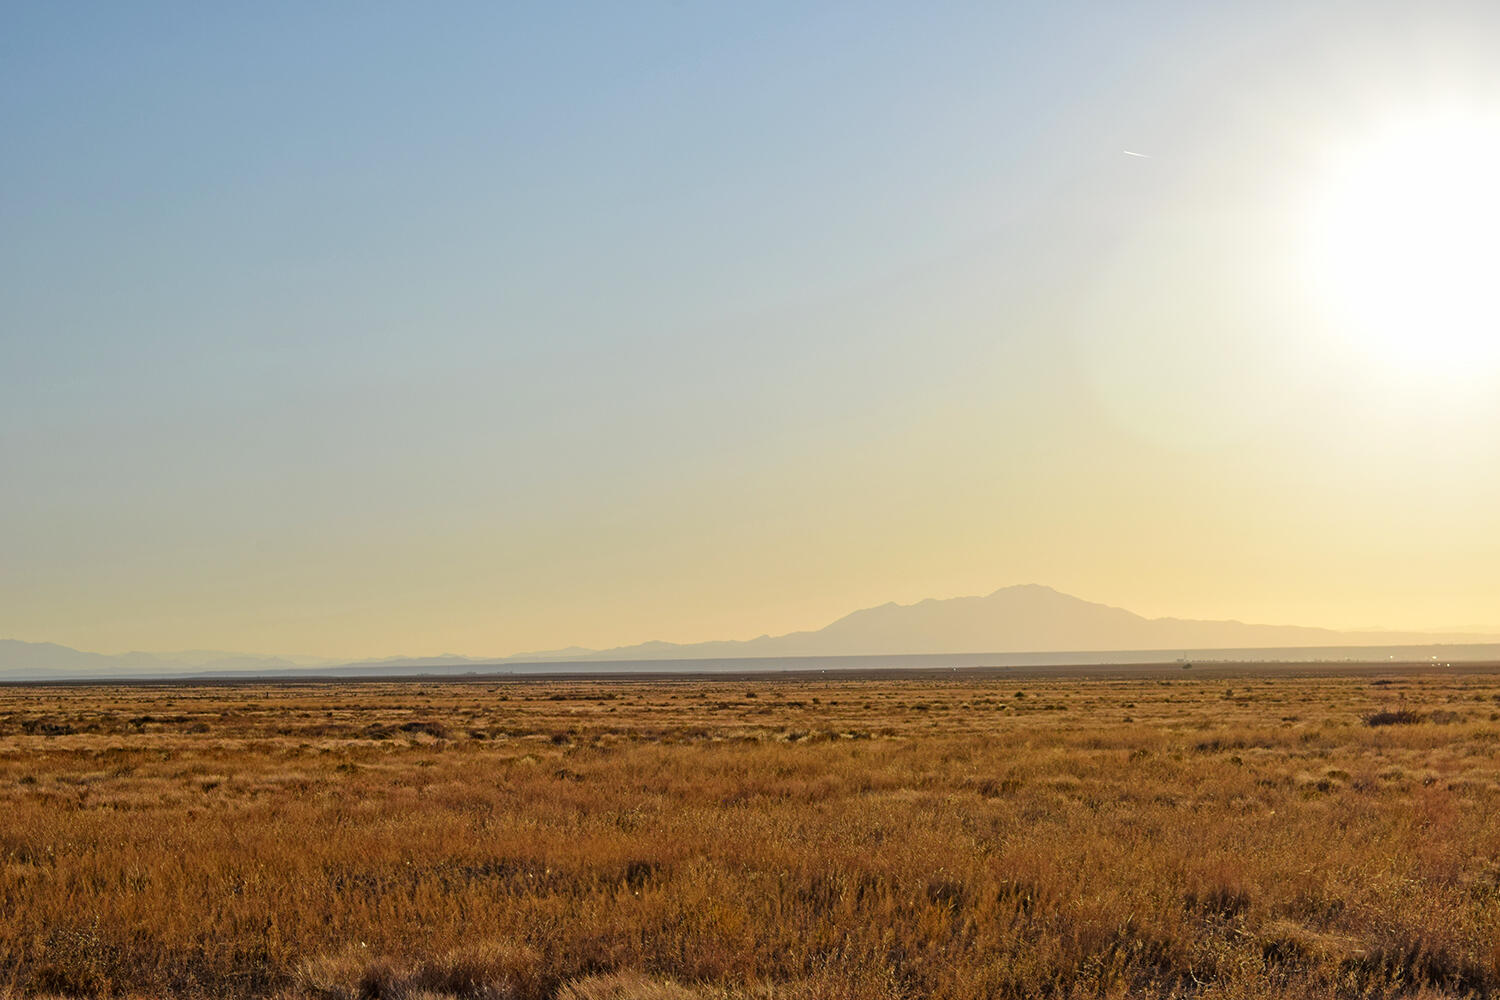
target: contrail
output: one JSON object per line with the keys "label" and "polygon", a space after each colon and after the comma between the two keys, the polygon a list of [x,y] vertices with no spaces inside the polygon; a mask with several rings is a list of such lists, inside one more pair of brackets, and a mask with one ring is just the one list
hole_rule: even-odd
{"label": "contrail", "polygon": [[1122,150],[1123,154],[1129,156],[1143,158],[1151,158],[1150,154],[1146,154],[1129,150]]}

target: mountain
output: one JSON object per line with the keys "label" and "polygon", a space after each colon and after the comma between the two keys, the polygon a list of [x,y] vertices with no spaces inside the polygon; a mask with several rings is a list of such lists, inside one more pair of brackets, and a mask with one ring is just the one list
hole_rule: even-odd
{"label": "mountain", "polygon": [[459,656],[399,657],[351,662],[202,651],[107,655],[80,651],[53,644],[0,639],[0,680],[69,677],[160,677],[212,674],[236,676],[306,674],[365,676],[467,672],[518,664],[796,657],[875,656],[898,654],[984,654],[1223,650],[1493,643],[1500,638],[1490,634],[1375,631],[1344,632],[1310,627],[1249,624],[1233,620],[1150,619],[1120,608],[1083,600],[1039,584],[1006,587],[985,596],[925,600],[912,605],[887,604],[854,612],[820,629],[751,639],[682,644],[657,641],[603,650],[574,647],[487,660]]}
{"label": "mountain", "polygon": [[1220,649],[1487,642],[1496,639],[1492,635],[1372,631],[1347,632],[1311,627],[1249,624],[1234,620],[1149,619],[1126,610],[1077,598],[1043,585],[1008,586],[985,596],[925,600],[911,605],[887,604],[854,612],[821,629],[745,640],[682,644],[652,642],[583,654],[573,650],[527,655],[526,660],[591,660],[868,655],[942,653]]}
{"label": "mountain", "polygon": [[36,643],[10,639],[0,639],[0,679],[14,678],[148,676],[167,676],[186,673],[237,671],[253,672],[286,670],[338,662],[298,657],[279,657],[206,650],[159,653],[133,652],[112,655],[81,651],[52,643]]}
{"label": "mountain", "polygon": [[48,673],[58,671],[95,670],[106,671],[116,669],[122,665],[116,658],[102,654],[84,652],[52,643],[33,643],[10,639],[0,639],[0,674],[26,672]]}

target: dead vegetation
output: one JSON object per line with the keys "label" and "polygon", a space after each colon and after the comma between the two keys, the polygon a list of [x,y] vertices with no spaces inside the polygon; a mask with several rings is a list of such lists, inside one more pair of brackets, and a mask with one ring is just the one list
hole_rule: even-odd
{"label": "dead vegetation", "polygon": [[1480,674],[1369,678],[1208,677],[1198,672],[1169,680],[929,680],[594,682],[535,681],[195,687],[0,688],[0,997],[272,997],[335,1000],[707,1000],[711,998],[1234,997],[1488,996],[1500,989],[1500,678]]}

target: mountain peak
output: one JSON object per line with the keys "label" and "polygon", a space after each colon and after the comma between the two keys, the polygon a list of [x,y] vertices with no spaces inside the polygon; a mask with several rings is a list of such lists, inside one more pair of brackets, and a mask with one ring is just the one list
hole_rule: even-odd
{"label": "mountain peak", "polygon": [[1451,641],[1485,642],[1487,636],[1441,636],[1412,633],[1341,633],[1326,629],[1167,618],[1150,619],[1121,608],[1083,599],[1037,582],[1004,586],[986,595],[924,599],[908,605],[890,602],[853,611],[820,629],[738,641],[719,641],[672,646],[649,643],[598,652],[590,660],[649,658],[794,657],[905,654],[1065,652],[1306,647],[1346,644]]}

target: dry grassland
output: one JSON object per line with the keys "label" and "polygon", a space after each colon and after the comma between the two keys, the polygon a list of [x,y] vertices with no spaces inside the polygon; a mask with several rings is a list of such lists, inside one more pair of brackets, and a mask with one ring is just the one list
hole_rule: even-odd
{"label": "dry grassland", "polygon": [[1500,989],[1500,675],[1201,677],[1184,671],[1174,679],[1012,679],[369,682],[319,685],[0,688],[0,997],[81,996],[647,1000],[1089,996],[1310,997],[1487,995]]}

